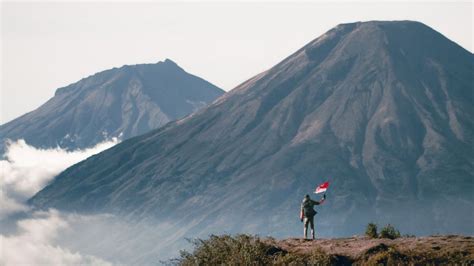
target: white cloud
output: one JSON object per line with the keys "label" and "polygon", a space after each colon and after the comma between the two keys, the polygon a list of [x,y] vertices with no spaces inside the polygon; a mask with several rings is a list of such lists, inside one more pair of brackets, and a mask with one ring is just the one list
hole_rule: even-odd
{"label": "white cloud", "polygon": [[0,220],[15,212],[25,211],[28,209],[24,204],[20,203],[13,199],[8,197],[4,191],[3,190],[4,188],[0,181],[1,190],[0,191],[0,206],[1,204],[0,213]]}
{"label": "white cloud", "polygon": [[35,212],[32,218],[17,221],[18,233],[8,236],[0,235],[0,248],[1,252],[0,261],[0,265],[10,266],[11,265],[110,265],[112,264],[96,257],[81,254],[77,252],[73,252],[57,245],[54,242],[60,233],[70,227],[68,223],[56,210],[51,210],[47,212]]}
{"label": "white cloud", "polygon": [[17,265],[109,265],[113,264],[122,265],[154,265],[178,256],[178,252],[184,248],[189,248],[189,244],[184,238],[189,230],[188,226],[178,226],[172,222],[145,221],[139,222],[133,222],[121,217],[110,214],[81,215],[74,213],[61,212],[53,209],[46,211],[26,212],[21,215],[28,218],[13,218],[15,222],[6,226],[6,220],[0,221],[0,265],[4,266]]}
{"label": "white cloud", "polygon": [[44,187],[52,178],[70,166],[113,146],[119,142],[117,138],[113,139],[100,143],[93,147],[82,150],[68,151],[60,148],[44,149],[38,149],[29,145],[23,140],[8,143],[6,149],[4,156],[4,160],[0,160],[0,189],[0,220],[13,212],[26,210],[26,208],[22,203]]}
{"label": "white cloud", "polygon": [[119,264],[132,265],[155,264],[159,263],[160,259],[166,259],[177,256],[177,252],[188,244],[182,239],[188,230],[176,227],[173,222],[146,221],[139,223],[131,222],[123,218],[108,214],[92,215],[82,215],[52,210],[45,212],[34,212],[23,203],[50,182],[52,178],[70,166],[118,143],[117,138],[88,149],[73,151],[69,152],[59,148],[49,149],[38,149],[29,145],[22,140],[14,142],[8,144],[4,158],[0,163],[0,265],[4,266],[17,265],[104,265]]}

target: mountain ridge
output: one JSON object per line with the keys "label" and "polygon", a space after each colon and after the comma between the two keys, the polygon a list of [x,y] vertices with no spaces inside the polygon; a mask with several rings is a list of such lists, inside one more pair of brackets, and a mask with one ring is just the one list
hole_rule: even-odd
{"label": "mountain ridge", "polygon": [[126,138],[144,133],[163,125],[170,121],[184,116],[210,103],[223,93],[221,89],[202,79],[187,72],[169,59],[153,64],[146,64],[128,65],[99,72],[89,76],[67,86],[57,89],[54,96],[37,109],[7,123],[0,126],[3,147],[3,141],[8,138],[13,140],[23,138],[29,143],[37,147],[54,147],[58,146],[70,149],[90,147],[105,139],[120,136]]}
{"label": "mountain ridge", "polygon": [[74,82],[63,87],[57,88],[54,94],[55,95],[65,93],[65,91],[73,85],[82,81],[84,81],[90,78],[96,77],[110,73],[119,70],[134,69],[140,67],[152,66],[158,64],[167,64],[176,68],[180,70],[185,71],[184,69],[180,67],[177,63],[172,60],[168,58],[167,58],[163,61],[159,61],[156,63],[142,63],[129,65],[129,64],[122,65],[121,67],[115,67],[105,70],[100,71],[80,79],[79,81],[75,82]]}

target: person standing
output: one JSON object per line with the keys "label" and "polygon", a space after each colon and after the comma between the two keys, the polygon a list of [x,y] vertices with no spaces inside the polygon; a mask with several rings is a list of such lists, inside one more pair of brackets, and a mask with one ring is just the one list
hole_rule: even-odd
{"label": "person standing", "polygon": [[304,239],[307,239],[307,233],[308,225],[310,226],[311,230],[311,235],[313,240],[315,239],[314,228],[314,216],[318,213],[314,210],[314,206],[322,204],[325,200],[326,199],[326,195],[324,194],[322,199],[319,201],[312,200],[308,194],[306,195],[305,195],[301,205],[300,216],[300,217],[301,222],[304,222]]}

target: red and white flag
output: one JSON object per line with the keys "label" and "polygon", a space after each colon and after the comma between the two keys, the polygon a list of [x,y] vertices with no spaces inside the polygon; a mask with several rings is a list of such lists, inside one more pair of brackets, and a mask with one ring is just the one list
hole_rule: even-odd
{"label": "red and white flag", "polygon": [[326,192],[326,191],[329,186],[329,182],[324,182],[323,184],[319,185],[316,189],[314,193],[319,193]]}

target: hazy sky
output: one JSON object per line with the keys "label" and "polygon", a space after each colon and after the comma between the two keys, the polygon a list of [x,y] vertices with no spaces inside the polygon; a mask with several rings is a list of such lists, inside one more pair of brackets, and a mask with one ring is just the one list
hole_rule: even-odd
{"label": "hazy sky", "polygon": [[257,3],[241,2],[145,2],[141,3],[123,2],[76,2],[62,3],[36,1],[32,2],[1,2],[1,53],[0,125],[36,108],[53,96],[56,89],[67,85],[97,72],[126,64],[151,63],[171,58],[187,71],[203,78],[228,91],[250,77],[269,68],[307,43],[339,23],[372,20],[415,20],[423,22],[472,52],[473,48],[473,3],[469,1],[429,2],[404,1],[397,3],[383,1],[367,2],[355,1],[299,2],[295,1],[274,3],[264,2]]}

